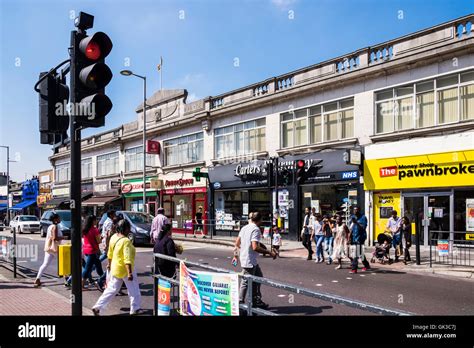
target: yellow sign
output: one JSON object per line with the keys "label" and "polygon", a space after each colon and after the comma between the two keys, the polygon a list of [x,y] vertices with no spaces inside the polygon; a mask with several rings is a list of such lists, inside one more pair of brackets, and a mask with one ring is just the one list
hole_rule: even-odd
{"label": "yellow sign", "polygon": [[393,158],[370,160],[364,161],[364,186],[365,190],[397,189],[406,188],[430,188],[439,187],[470,186],[474,186],[474,150],[462,151]]}
{"label": "yellow sign", "polygon": [[388,220],[391,216],[392,211],[395,209],[400,217],[400,204],[401,206],[400,192],[390,192],[386,193],[374,193],[373,197],[374,217],[374,224],[373,235],[374,241],[377,240],[378,235],[385,231]]}
{"label": "yellow sign", "polygon": [[466,240],[474,240],[474,234],[466,234]]}

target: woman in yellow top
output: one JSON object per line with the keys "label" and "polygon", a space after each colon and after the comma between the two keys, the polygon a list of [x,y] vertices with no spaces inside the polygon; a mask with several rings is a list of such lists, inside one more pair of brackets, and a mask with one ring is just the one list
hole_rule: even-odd
{"label": "woman in yellow top", "polygon": [[135,248],[128,236],[132,227],[127,219],[119,221],[116,230],[118,231],[110,238],[107,256],[108,260],[107,268],[110,273],[110,278],[107,284],[107,287],[92,309],[94,315],[100,315],[100,313],[116,295],[119,292],[123,282],[125,282],[130,300],[130,315],[135,315],[139,312],[141,304],[141,298],[137,274],[134,267],[135,259]]}

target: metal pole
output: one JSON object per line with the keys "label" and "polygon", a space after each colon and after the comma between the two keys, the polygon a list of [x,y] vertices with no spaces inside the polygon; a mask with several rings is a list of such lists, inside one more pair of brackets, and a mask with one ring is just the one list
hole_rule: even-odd
{"label": "metal pole", "polygon": [[[9,153],[9,146],[5,146],[5,147],[7,151],[7,221],[9,225],[10,219],[10,213],[9,184],[9,164],[10,160]],[[14,229],[13,234],[13,251],[14,249],[13,256],[13,275],[15,279],[17,276],[17,260],[16,253],[17,249],[16,234],[16,229]]]}
{"label": "metal pole", "polygon": [[[70,184],[71,212],[71,262],[72,284],[72,297],[71,299],[73,316],[82,316],[82,281],[81,250],[82,246],[81,239],[81,133],[80,129],[76,124],[76,116],[74,110],[70,115],[70,146],[71,180]],[[75,106],[76,98],[76,83],[75,50],[78,45],[83,33],[81,32],[71,31],[71,46],[74,48],[71,50],[70,79],[71,103]]]}
{"label": "metal pole", "polygon": [[143,212],[146,212],[146,77],[143,77],[144,87],[143,111]]}

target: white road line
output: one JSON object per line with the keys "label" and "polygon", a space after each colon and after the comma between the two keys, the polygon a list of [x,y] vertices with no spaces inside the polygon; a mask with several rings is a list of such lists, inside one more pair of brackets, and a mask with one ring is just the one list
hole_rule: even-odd
{"label": "white road line", "polygon": [[333,283],[338,283],[338,280],[332,280]]}
{"label": "white road line", "polygon": [[215,260],[216,260],[220,259],[217,257],[212,258]]}
{"label": "white road line", "polygon": [[200,262],[205,261],[202,259],[197,260]]}
{"label": "white road line", "polygon": [[346,277],[346,279],[351,280],[353,278],[349,277]]}
{"label": "white road line", "polygon": [[323,285],[319,283],[315,285],[319,287]]}
{"label": "white road line", "polygon": [[366,276],[361,274],[361,275],[359,276],[364,277]]}
{"label": "white road line", "polygon": [[276,296],[280,297],[285,297],[288,295],[282,294],[280,294]]}

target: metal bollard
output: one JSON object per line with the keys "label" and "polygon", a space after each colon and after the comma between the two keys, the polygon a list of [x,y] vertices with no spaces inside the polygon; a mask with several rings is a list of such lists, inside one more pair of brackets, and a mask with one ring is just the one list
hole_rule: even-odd
{"label": "metal bollard", "polygon": [[251,278],[247,278],[247,301],[246,299],[247,305],[247,314],[248,316],[252,316],[253,295],[253,281]]}

